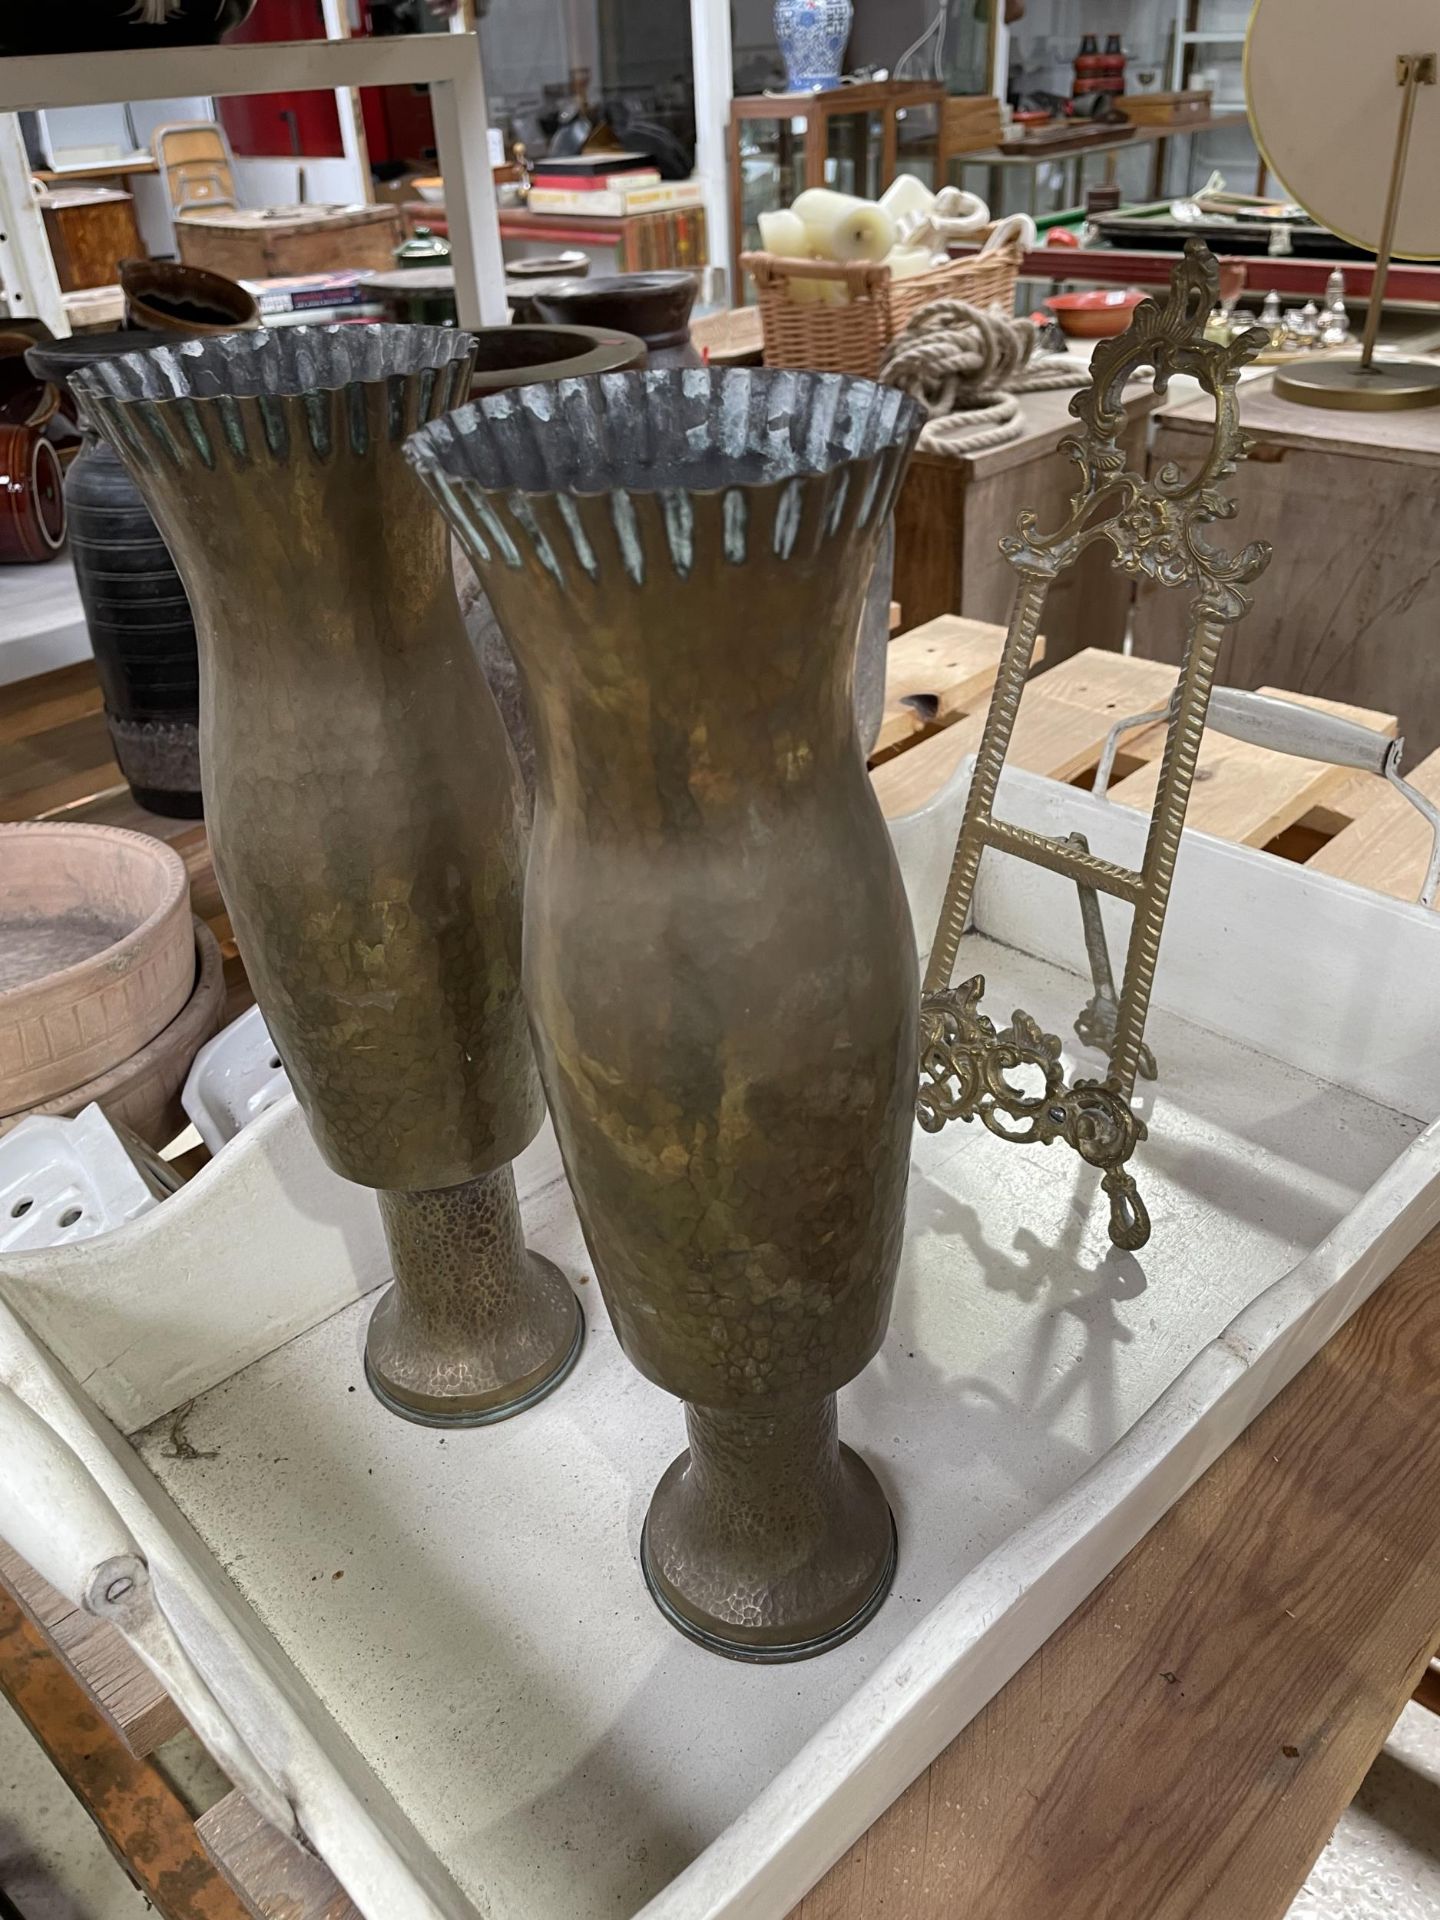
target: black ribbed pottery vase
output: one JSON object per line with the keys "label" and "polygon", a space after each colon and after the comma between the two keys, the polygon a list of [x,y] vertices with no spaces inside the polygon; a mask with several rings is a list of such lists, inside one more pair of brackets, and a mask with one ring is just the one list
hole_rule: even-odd
{"label": "black ribbed pottery vase", "polygon": [[629,373],[495,395],[425,428],[407,449],[464,541],[517,661],[535,734],[538,778],[526,907],[525,988],[545,1086],[589,1250],[622,1348],[643,1374],[686,1401],[690,1446],[662,1478],[645,1521],[641,1561],[654,1598],[675,1626],[717,1652],[763,1662],[817,1654],[860,1628],[881,1605],[894,1571],[895,1535],[888,1504],[871,1470],[837,1439],[835,1395],[876,1353],[886,1329],[902,1234],[917,1051],[915,946],[900,876],[857,740],[852,705],[854,634],[874,554],[923,415],[898,391],[842,376],[759,371]]}
{"label": "black ribbed pottery vase", "polygon": [[523,1247],[511,1164],[544,1117],[519,984],[524,841],[518,773],[501,719],[464,632],[451,576],[446,527],[400,452],[404,436],[465,395],[473,343],[455,330],[379,326],[236,333],[100,363],[71,378],[91,422],[122,455],[162,529],[188,589],[203,657],[202,748],[207,820],[216,873],[257,998],[324,1157],[343,1176],[378,1189],[397,1279],[373,1312],[366,1346],[369,1381],[391,1410],[433,1424],[478,1424],[509,1415],[549,1391],[576,1360],[584,1319],[563,1275]]}
{"label": "black ribbed pottery vase", "polygon": [[[184,585],[139,488],[112,447],[92,430],[66,472],[64,485],[71,555],[104,702],[106,722],[117,762],[139,805],[167,817],[198,818],[202,811],[199,753],[199,658],[195,629]],[[115,332],[39,344],[26,350],[27,365],[50,381],[63,382],[98,358],[174,343],[176,335],[157,332]]]}

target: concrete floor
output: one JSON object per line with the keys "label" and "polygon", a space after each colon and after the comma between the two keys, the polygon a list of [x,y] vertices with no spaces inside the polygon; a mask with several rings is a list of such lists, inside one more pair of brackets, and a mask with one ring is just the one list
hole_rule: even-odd
{"label": "concrete floor", "polygon": [[[1440,1913],[1440,1718],[1412,1705],[1407,1709],[1290,1910],[1289,1920],[1436,1920]],[[154,1911],[109,1853],[93,1825],[8,1704],[0,1698],[0,1885],[27,1920],[135,1920]],[[205,1804],[213,1797],[204,1763],[192,1760],[194,1797]]]}
{"label": "concrete floor", "polygon": [[1408,1706],[1292,1906],[1288,1920],[1435,1920],[1440,1914],[1440,1717],[1412,1703]]}
{"label": "concrete floor", "polygon": [[26,1920],[137,1920],[154,1910],[111,1855],[96,1828],[7,1701],[0,1697],[0,1886]]}

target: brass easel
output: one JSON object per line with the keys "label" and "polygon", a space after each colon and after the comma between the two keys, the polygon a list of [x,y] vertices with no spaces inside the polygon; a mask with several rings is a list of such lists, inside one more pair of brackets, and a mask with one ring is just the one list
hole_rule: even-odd
{"label": "brass easel", "polygon": [[[1193,239],[1172,273],[1167,303],[1143,302],[1126,333],[1095,348],[1091,384],[1070,402],[1083,431],[1061,444],[1083,474],[1065,525],[1042,535],[1029,511],[1001,546],[1021,579],[975,764],[952,868],[924,981],[919,1123],[933,1133],[951,1119],[980,1119],[993,1133],[1020,1143],[1064,1141],[1100,1170],[1110,1203],[1109,1237],[1119,1247],[1135,1250],[1149,1238],[1150,1220],[1126,1164],[1146,1129],[1130,1105],[1136,1076],[1147,1053],[1144,1032],[1167,905],[1218,655],[1226,631],[1250,606],[1244,589],[1268,564],[1269,546],[1254,542],[1233,555],[1207,544],[1201,528],[1234,513],[1233,501],[1217,487],[1246,451],[1236,400],[1238,370],[1269,342],[1266,331],[1251,328],[1226,345],[1205,340],[1204,325],[1218,297],[1218,267],[1207,247]],[[1075,836],[1052,838],[994,817],[994,804],[1050,583],[1099,539],[1112,543],[1118,567],[1168,587],[1193,588],[1185,642],[1143,859],[1137,871],[1101,859]],[[987,846],[1066,875],[1079,888],[1097,994],[1082,1020],[1098,1005],[1111,1059],[1105,1079],[1065,1082],[1058,1040],[1021,1011],[1002,1032],[979,1011],[983,976],[951,986],[981,858]],[[1216,401],[1215,431],[1207,459],[1193,479],[1167,464],[1150,480],[1128,472],[1116,438],[1124,423],[1123,387],[1140,368],[1152,368],[1157,391],[1177,373],[1191,374]],[[1131,904],[1134,918],[1119,996],[1095,946],[1100,891]],[[1024,1064],[1041,1068],[1044,1093],[1023,1095],[1006,1077]]]}

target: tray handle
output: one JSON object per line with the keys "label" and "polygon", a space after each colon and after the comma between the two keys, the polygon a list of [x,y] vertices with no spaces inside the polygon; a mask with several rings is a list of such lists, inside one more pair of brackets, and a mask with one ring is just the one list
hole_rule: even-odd
{"label": "tray handle", "polygon": [[263,1769],[190,1660],[163,1611],[140,1546],[74,1451],[9,1387],[0,1382],[0,1535],[52,1586],[88,1614],[112,1623],[165,1687],[212,1756],[261,1815],[289,1837],[303,1841],[294,1808]]}
{"label": "tray handle", "polygon": [[[1241,689],[1217,688],[1212,692],[1205,725],[1225,735],[1270,750],[1370,772],[1386,779],[1420,814],[1432,832],[1431,855],[1418,897],[1419,905],[1432,906],[1440,886],[1440,809],[1399,773],[1405,743],[1345,717],[1295,702]],[[1136,728],[1169,719],[1170,703],[1149,711],[1123,718],[1110,727],[1092,785],[1094,797],[1105,799],[1121,735]]]}

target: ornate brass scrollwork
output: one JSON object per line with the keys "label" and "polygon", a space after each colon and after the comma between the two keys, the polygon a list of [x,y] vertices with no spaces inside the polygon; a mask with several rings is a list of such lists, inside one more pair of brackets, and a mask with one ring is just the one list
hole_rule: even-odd
{"label": "ornate brass scrollwork", "polygon": [[[1059,448],[1081,471],[1066,522],[1047,534],[1028,510],[1001,546],[1021,580],[975,765],[956,851],[924,983],[919,1121],[927,1130],[978,1117],[995,1134],[1023,1143],[1064,1139],[1088,1162],[1104,1170],[1112,1242],[1131,1250],[1146,1243],[1150,1222],[1124,1164],[1147,1131],[1130,1106],[1137,1071],[1155,1071],[1144,1033],[1168,899],[1220,647],[1226,627],[1249,609],[1248,587],[1269,560],[1269,546],[1255,541],[1230,554],[1204,538],[1207,525],[1234,517],[1234,502],[1220,486],[1249,448],[1238,422],[1237,373],[1269,338],[1257,327],[1224,344],[1204,339],[1204,325],[1218,295],[1218,266],[1207,248],[1193,239],[1172,273],[1167,301],[1143,301],[1126,333],[1095,348],[1091,384],[1070,402],[1081,429]],[[1142,864],[1134,872],[1094,856],[1079,835],[1051,839],[994,819],[993,808],[1050,582],[1099,540],[1109,542],[1121,570],[1190,593],[1186,638]],[[1111,1062],[1105,1079],[1065,1085],[1058,1040],[1021,1012],[1000,1032],[978,1011],[981,977],[951,986],[982,853],[988,844],[1063,873],[1080,888],[1097,994],[1077,1024],[1081,1037],[1105,1043]],[[1148,478],[1127,470],[1122,446],[1125,383],[1148,367],[1159,391],[1177,374],[1190,375],[1215,400],[1215,428],[1206,458],[1189,478],[1170,462]],[[1110,964],[1096,965],[1099,892],[1131,902],[1134,916],[1120,992],[1106,992]],[[1019,1065],[1039,1066],[1046,1079],[1044,1095],[1026,1096],[1006,1078]]]}

